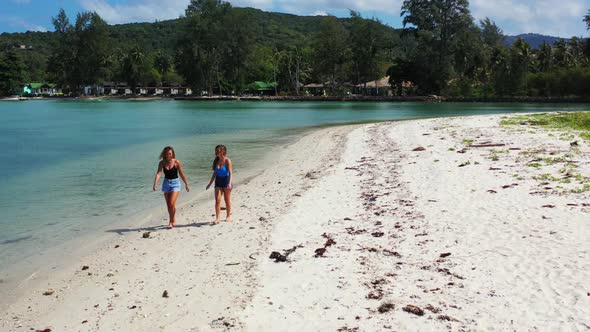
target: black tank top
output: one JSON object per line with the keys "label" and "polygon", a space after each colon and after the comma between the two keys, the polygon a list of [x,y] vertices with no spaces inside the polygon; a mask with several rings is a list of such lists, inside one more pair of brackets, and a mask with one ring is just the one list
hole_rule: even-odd
{"label": "black tank top", "polygon": [[165,176],[166,179],[177,179],[178,177],[178,170],[176,166],[175,164],[175,166],[168,170],[164,167],[163,169]]}

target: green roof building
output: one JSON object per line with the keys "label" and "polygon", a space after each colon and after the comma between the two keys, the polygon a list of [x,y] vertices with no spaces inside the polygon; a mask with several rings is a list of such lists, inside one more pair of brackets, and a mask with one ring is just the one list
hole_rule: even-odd
{"label": "green roof building", "polygon": [[275,93],[275,89],[278,83],[274,82],[270,82],[256,81],[250,85],[249,90],[253,93],[259,94],[262,95],[270,95]]}
{"label": "green roof building", "polygon": [[32,95],[36,96],[43,95],[53,96],[62,94],[61,89],[58,89],[56,84],[52,83],[32,82],[24,85],[23,88],[22,93],[28,95]]}

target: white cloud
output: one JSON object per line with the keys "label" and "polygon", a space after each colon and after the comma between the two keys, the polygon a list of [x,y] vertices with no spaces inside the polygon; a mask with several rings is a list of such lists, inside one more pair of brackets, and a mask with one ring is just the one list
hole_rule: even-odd
{"label": "white cloud", "polygon": [[0,22],[4,23],[10,26],[19,30],[23,29],[27,31],[37,31],[44,32],[49,30],[44,26],[39,25],[30,23],[26,21],[20,17],[10,16],[4,16],[0,15]]}
{"label": "white cloud", "polygon": [[498,0],[494,1],[484,0],[472,0],[470,3],[470,8],[474,18],[481,19],[488,17],[504,30],[505,34],[513,35],[517,34],[530,32],[563,37],[569,37],[584,34],[586,29],[582,19],[590,5],[587,0]]}
{"label": "white cloud", "polygon": [[188,5],[189,0],[169,0],[165,1],[157,0],[145,0],[141,1],[133,0],[126,4],[111,4],[104,0],[81,0],[81,5],[85,10],[97,12],[104,20],[111,24],[117,24],[135,22],[150,22],[156,20],[164,20],[177,18],[183,14]]}
{"label": "white cloud", "polygon": [[288,8],[293,8],[294,13],[305,15],[309,15],[315,12],[320,11],[330,12],[335,11],[347,11],[350,9],[358,11],[362,13],[369,12],[373,12],[391,15],[399,15],[401,7],[402,0],[320,0],[277,0],[276,5],[279,9]]}
{"label": "white cloud", "polygon": [[234,0],[232,1],[227,1],[233,5],[231,6],[240,7],[249,7],[256,8],[264,10],[271,10],[275,7],[276,0]]}
{"label": "white cloud", "polygon": [[29,31],[36,31],[43,32],[47,32],[48,30],[46,27],[38,25],[25,23],[23,26]]}

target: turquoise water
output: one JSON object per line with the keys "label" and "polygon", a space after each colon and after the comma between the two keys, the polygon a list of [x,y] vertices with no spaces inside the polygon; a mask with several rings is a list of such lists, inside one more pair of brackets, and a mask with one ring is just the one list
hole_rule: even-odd
{"label": "turquoise water", "polygon": [[152,192],[151,188],[160,150],[167,145],[175,146],[178,159],[182,161],[194,193],[181,195],[180,204],[201,193],[209,177],[214,145],[221,143],[227,145],[235,167],[236,180],[255,173],[263,167],[262,160],[272,149],[288,142],[313,126],[430,117],[541,111],[588,110],[590,105],[568,105],[388,103],[234,102],[199,102],[165,101],[138,102],[120,101],[37,101],[0,102],[0,146],[0,174],[0,279],[14,277],[9,272],[14,264],[27,262],[31,265],[48,250],[85,234],[110,232],[131,221],[152,221],[155,213],[165,212],[161,192]]}

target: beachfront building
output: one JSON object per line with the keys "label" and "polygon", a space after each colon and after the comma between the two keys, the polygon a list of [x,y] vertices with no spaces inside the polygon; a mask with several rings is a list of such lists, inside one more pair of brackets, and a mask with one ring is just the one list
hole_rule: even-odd
{"label": "beachfront building", "polygon": [[389,76],[387,76],[381,79],[359,84],[358,84],[353,87],[353,93],[356,94],[366,95],[373,96],[390,96],[393,94],[392,91],[391,86],[389,83]]}
{"label": "beachfront building", "polygon": [[108,95],[116,96],[117,95],[129,95],[133,94],[133,92],[132,88],[128,86],[126,82],[105,82],[102,84],[102,88],[103,94]]}
{"label": "beachfront building", "polygon": [[303,86],[303,90],[305,95],[312,96],[325,96],[326,92],[324,84],[318,83],[311,83]]}
{"label": "beachfront building", "polygon": [[126,87],[126,83],[105,82],[103,82],[101,86],[102,86],[102,94],[107,95],[119,95],[119,88],[123,88]]}
{"label": "beachfront building", "polygon": [[166,94],[166,91],[164,87],[155,87],[152,86],[148,87],[143,87],[139,89],[142,91],[146,91],[145,95],[150,96],[162,96]]}
{"label": "beachfront building", "polygon": [[170,95],[174,96],[185,95],[192,95],[192,89],[191,89],[187,87],[177,86],[175,86],[170,88]]}
{"label": "beachfront building", "polygon": [[33,82],[29,83],[23,85],[22,93],[25,95],[38,96],[51,96],[62,95],[62,89],[58,88],[56,84],[50,83]]}
{"label": "beachfront building", "polygon": [[141,86],[134,88],[128,86],[126,82],[102,82],[104,83],[89,86],[85,86],[82,90],[84,95],[102,95],[119,96],[134,95],[132,94],[147,96],[169,96],[188,95],[192,95],[192,89],[178,85],[170,87],[162,86]]}
{"label": "beachfront building", "polygon": [[262,96],[263,95],[275,95],[277,84],[276,82],[270,82],[256,81],[250,85],[248,89],[249,92],[255,94]]}
{"label": "beachfront building", "polygon": [[105,94],[105,90],[103,85],[96,84],[92,84],[94,85],[84,86],[82,90],[84,95],[103,95]]}

